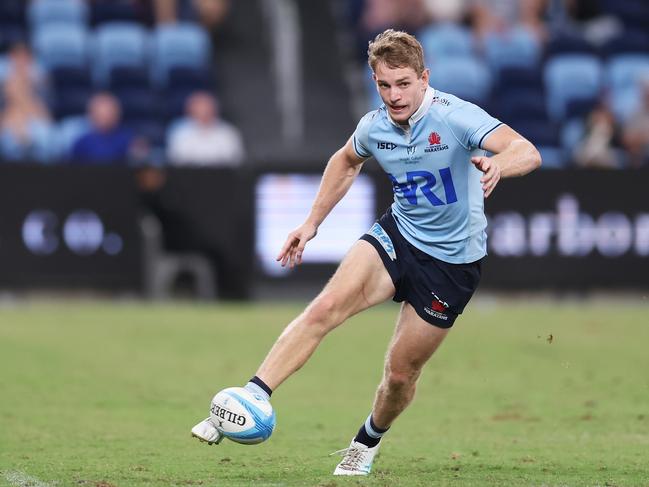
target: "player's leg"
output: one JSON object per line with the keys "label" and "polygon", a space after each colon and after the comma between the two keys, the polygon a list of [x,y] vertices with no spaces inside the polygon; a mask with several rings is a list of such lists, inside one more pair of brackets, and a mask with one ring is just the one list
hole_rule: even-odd
{"label": "player's leg", "polygon": [[272,391],[277,387],[307,361],[327,333],[339,325],[352,315],[386,300],[394,295],[395,290],[393,282],[375,248],[364,240],[359,240],[354,245],[322,292],[315,298],[299,316],[288,325],[278,339],[261,365],[256,374]]}
{"label": "player's leg", "polygon": [[[272,391],[306,362],[326,334],[340,324],[347,318],[367,308],[384,301],[394,295],[395,289],[391,278],[375,248],[365,240],[358,240],[351,249],[331,279],[322,291],[297,318],[290,323],[277,340],[255,375],[246,386],[248,390],[269,399]],[[223,435],[208,417],[192,427],[192,436],[210,444],[221,442]]]}
{"label": "player's leg", "polygon": [[372,412],[362,426],[348,449],[343,450],[344,457],[334,471],[334,475],[367,475],[370,471],[374,457],[378,451],[380,439],[400,413],[409,405],[414,396],[417,380],[423,367],[447,335],[450,328],[441,328],[424,321],[408,303],[403,303],[396,328],[386,356],[383,379],[377,391]]}
{"label": "player's leg", "polygon": [[398,323],[386,356],[383,378],[377,391],[371,417],[372,423],[381,430],[387,430],[398,416],[410,403],[414,397],[417,380],[421,373],[423,367],[442,342],[451,328],[441,328],[428,323],[418,316],[411,304],[403,303]]}

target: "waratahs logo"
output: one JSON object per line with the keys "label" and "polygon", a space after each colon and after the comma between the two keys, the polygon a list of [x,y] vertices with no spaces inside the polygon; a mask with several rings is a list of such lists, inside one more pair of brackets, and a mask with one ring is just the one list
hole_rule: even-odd
{"label": "waratahs logo", "polygon": [[433,131],[429,135],[428,139],[429,147],[425,148],[425,152],[435,152],[448,149],[450,147],[446,144],[442,144],[441,137],[439,133]]}

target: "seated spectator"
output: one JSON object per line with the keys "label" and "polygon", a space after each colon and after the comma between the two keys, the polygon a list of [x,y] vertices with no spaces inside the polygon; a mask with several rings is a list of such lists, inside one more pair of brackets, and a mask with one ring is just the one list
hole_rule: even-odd
{"label": "seated spectator", "polygon": [[19,42],[12,45],[7,54],[6,78],[13,77],[17,77],[24,83],[28,84],[33,91],[42,97],[46,95],[47,91],[47,76],[45,71],[35,62],[30,49],[25,43]]}
{"label": "seated spectator", "polygon": [[573,155],[575,162],[581,167],[604,168],[618,168],[622,166],[623,162],[620,156],[620,151],[615,147],[619,145],[619,136],[613,114],[604,105],[600,105],[593,110],[588,116],[583,136],[575,148]]}
{"label": "seated spectator", "polygon": [[48,149],[52,127],[49,112],[44,104],[32,89],[31,85],[25,82],[19,74],[13,72],[6,80],[3,86],[4,108],[0,114],[0,151],[2,158],[13,161],[28,160],[45,161],[48,157]]}
{"label": "seated spectator", "polygon": [[642,102],[636,112],[628,119],[623,128],[623,144],[629,155],[631,166],[637,168],[649,164],[649,77],[642,82]]}
{"label": "seated spectator", "polygon": [[70,157],[73,164],[88,164],[92,165],[115,164],[126,164],[136,145],[136,141],[133,133],[121,124],[121,108],[118,100],[109,93],[98,93],[91,98],[88,104],[88,115],[91,125],[91,130],[84,134],[73,144]]}
{"label": "seated spectator", "polygon": [[174,165],[215,166],[232,166],[241,164],[244,157],[244,148],[240,133],[234,126],[220,119],[219,115],[218,104],[214,96],[206,92],[196,92],[189,97],[186,103],[186,109],[187,117],[180,122],[178,128],[172,130],[168,141],[167,156],[170,163]]}

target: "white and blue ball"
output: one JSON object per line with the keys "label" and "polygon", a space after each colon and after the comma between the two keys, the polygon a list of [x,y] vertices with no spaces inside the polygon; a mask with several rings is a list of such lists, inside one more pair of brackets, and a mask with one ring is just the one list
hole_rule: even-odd
{"label": "white and blue ball", "polygon": [[256,444],[267,440],[271,435],[274,429],[276,421],[274,411],[269,401],[261,395],[253,393],[242,387],[231,387],[218,392],[211,401],[210,418],[214,425],[229,439],[236,442],[246,444]]}

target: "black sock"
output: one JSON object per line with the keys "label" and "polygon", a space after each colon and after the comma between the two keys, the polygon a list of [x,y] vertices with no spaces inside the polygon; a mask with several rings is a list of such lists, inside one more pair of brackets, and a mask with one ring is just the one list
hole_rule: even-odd
{"label": "black sock", "polygon": [[260,387],[263,391],[267,393],[269,397],[271,396],[273,391],[272,390],[266,383],[257,376],[255,376],[248,381],[251,382],[255,384]]}
{"label": "black sock", "polygon": [[354,440],[371,448],[377,445],[380,441],[383,435],[387,432],[389,428],[383,429],[376,426],[370,414],[365,423],[360,428]]}

